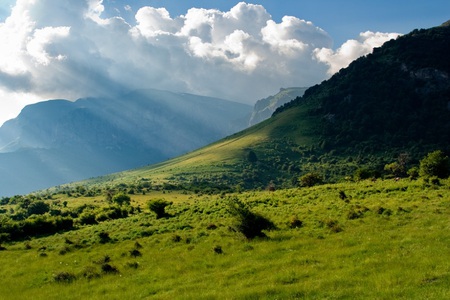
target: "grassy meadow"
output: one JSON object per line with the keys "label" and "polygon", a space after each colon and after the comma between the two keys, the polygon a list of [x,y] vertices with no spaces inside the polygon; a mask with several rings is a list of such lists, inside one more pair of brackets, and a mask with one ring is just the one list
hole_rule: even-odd
{"label": "grassy meadow", "polygon": [[[137,208],[125,218],[104,221],[91,225],[77,225],[71,230],[50,235],[2,243],[0,254],[2,281],[0,288],[0,299],[446,299],[450,298],[450,180],[431,183],[402,179],[353,182],[274,191],[253,191],[244,193],[208,195],[200,193],[169,191],[150,191],[144,195],[131,195],[131,206]],[[265,231],[266,237],[247,239],[236,230],[236,218],[228,211],[229,198],[235,198],[249,206],[251,211],[262,215],[277,225],[275,230]],[[54,194],[48,202],[67,202],[67,208],[75,208],[84,204],[91,204],[101,207],[109,205],[103,196],[83,197]],[[147,206],[149,199],[163,199],[172,203],[166,207],[166,217],[157,219]]]}

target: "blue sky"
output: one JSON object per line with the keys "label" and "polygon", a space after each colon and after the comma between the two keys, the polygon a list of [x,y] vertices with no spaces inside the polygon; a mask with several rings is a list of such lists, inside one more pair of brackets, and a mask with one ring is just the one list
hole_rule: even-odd
{"label": "blue sky", "polygon": [[[450,18],[450,0],[378,0],[374,1],[356,0],[272,0],[254,0],[247,3],[259,4],[263,5],[276,21],[280,21],[283,16],[290,15],[312,22],[326,31],[331,35],[334,41],[334,46],[337,47],[347,40],[353,38],[363,31],[374,31],[407,33],[416,28],[427,28],[439,25]],[[174,16],[185,14],[190,7],[215,8],[224,11],[228,10],[240,1],[218,0],[202,0],[198,1],[180,0],[137,0],[133,1],[127,0],[105,0],[105,7],[120,9],[122,16],[132,19],[133,16],[123,9],[126,5],[130,5],[134,11],[143,6],[165,7]],[[111,15],[117,12],[111,10]]]}
{"label": "blue sky", "polygon": [[[407,33],[416,28],[427,28],[438,25],[450,19],[450,0],[378,0],[374,1],[354,0],[284,0],[280,1],[272,0],[254,0],[247,3],[259,4],[263,5],[276,21],[280,21],[283,16],[290,15],[310,21],[328,32],[333,38],[335,48],[347,40],[354,37],[362,31],[374,31]],[[110,16],[119,14],[130,22],[134,22],[134,14],[125,10],[125,6],[129,5],[135,13],[142,6],[166,7],[172,17],[184,14],[192,7],[209,8],[214,8],[224,11],[228,10],[240,1],[218,0],[118,0],[104,0],[105,14]],[[4,20],[10,13],[10,7],[15,4],[16,0],[1,0],[0,9],[0,21]]]}
{"label": "blue sky", "polygon": [[352,0],[285,0],[281,1],[257,0],[248,3],[225,0],[33,0],[0,0],[0,125],[5,121],[16,116],[25,105],[49,99],[61,98],[70,100],[90,96],[106,96],[136,89],[151,88],[212,96],[250,104],[275,93],[282,87],[309,86],[319,83],[350,63],[354,59],[367,54],[387,41],[416,28],[427,28],[439,25],[450,19],[450,0],[411,1],[401,0],[380,0],[374,1]]}

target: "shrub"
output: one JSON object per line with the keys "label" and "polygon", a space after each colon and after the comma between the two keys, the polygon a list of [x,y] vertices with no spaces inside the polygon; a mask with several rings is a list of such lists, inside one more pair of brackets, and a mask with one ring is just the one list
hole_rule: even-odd
{"label": "shrub", "polygon": [[88,280],[101,277],[100,276],[100,275],[97,271],[97,269],[92,266],[86,266],[82,274],[84,278],[88,279]]}
{"label": "shrub", "polygon": [[413,167],[411,168],[407,171],[407,173],[408,175],[411,180],[416,180],[419,176],[419,168],[417,167]]}
{"label": "shrub", "polygon": [[109,237],[109,233],[103,231],[98,233],[98,237],[100,238],[100,243],[104,244],[110,242],[111,240],[110,235]]}
{"label": "shrub", "polygon": [[213,251],[217,254],[223,254],[223,250],[221,246],[220,245],[216,245],[213,249]]}
{"label": "shrub", "polygon": [[331,231],[332,232],[337,233],[342,231],[343,230],[338,221],[334,219],[328,219],[324,221],[324,223]]}
{"label": "shrub", "polygon": [[300,220],[299,220],[297,216],[293,216],[290,220],[289,223],[289,227],[292,228],[301,228],[303,226],[303,222]]}
{"label": "shrub", "polygon": [[307,173],[299,178],[299,180],[300,186],[305,187],[311,187],[315,185],[319,184],[323,182],[323,179],[319,174],[315,173]]}
{"label": "shrub", "polygon": [[427,156],[420,161],[420,165],[419,172],[420,176],[427,177],[431,177],[435,176],[439,178],[445,178],[449,177],[450,173],[450,162],[449,157],[445,155],[442,151],[438,150],[428,154]]}
{"label": "shrub", "polygon": [[76,277],[73,273],[67,272],[60,272],[55,274],[54,273],[53,277],[56,282],[67,283],[69,283],[75,280],[76,278]]}
{"label": "shrub", "polygon": [[94,211],[85,211],[79,216],[78,221],[78,223],[82,225],[90,225],[97,224],[96,216]]}
{"label": "shrub", "polygon": [[172,236],[172,241],[175,242],[180,242],[182,240],[181,236],[177,235],[173,235],[175,236]]}
{"label": "shrub", "polygon": [[339,190],[339,198],[342,200],[346,200],[348,198],[345,192],[341,190],[340,192]]}
{"label": "shrub", "polygon": [[368,179],[374,176],[374,172],[373,171],[368,169],[369,168],[359,168],[355,171],[354,178],[357,181]]}
{"label": "shrub", "polygon": [[27,209],[27,214],[30,215],[37,214],[35,215],[40,215],[45,214],[45,213],[50,211],[50,206],[46,203],[43,201],[37,201],[30,203]]}
{"label": "shrub", "polygon": [[273,222],[257,213],[252,212],[245,204],[241,202],[238,198],[234,197],[229,199],[228,206],[228,210],[231,214],[237,218],[237,222],[235,228],[239,232],[243,234],[247,239],[252,239],[256,237],[263,237],[267,236],[261,231],[266,230],[274,229],[276,228]]}
{"label": "shrub", "polygon": [[122,205],[127,204],[125,205],[129,205],[131,201],[131,198],[127,195],[124,193],[118,193],[112,197],[112,202],[115,203],[116,203],[121,206]]}
{"label": "shrub", "polygon": [[162,218],[167,216],[167,214],[165,211],[165,207],[171,204],[171,202],[168,202],[163,199],[155,199],[149,201],[148,204],[149,209],[156,214],[156,217],[157,219]]}
{"label": "shrub", "polygon": [[114,266],[113,266],[108,263],[103,263],[105,264],[102,264],[101,268],[103,273],[110,274],[114,274],[119,273],[118,269]]}
{"label": "shrub", "polygon": [[134,257],[138,257],[142,256],[142,254],[139,250],[135,249],[134,249],[130,251],[130,256]]}

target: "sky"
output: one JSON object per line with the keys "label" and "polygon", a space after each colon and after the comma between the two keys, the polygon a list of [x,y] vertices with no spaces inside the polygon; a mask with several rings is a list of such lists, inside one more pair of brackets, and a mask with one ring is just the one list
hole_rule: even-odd
{"label": "sky", "polygon": [[98,97],[120,95],[135,89],[150,88],[212,96],[250,104],[275,93],[282,87],[309,86],[319,83],[349,64],[353,60],[372,51],[386,41],[417,28],[427,28],[439,25],[450,19],[450,1],[446,0],[388,0],[367,1],[355,0],[257,0],[250,2],[213,0],[0,0],[0,124],[16,116],[25,105],[49,99],[61,98],[71,100],[91,96]]}

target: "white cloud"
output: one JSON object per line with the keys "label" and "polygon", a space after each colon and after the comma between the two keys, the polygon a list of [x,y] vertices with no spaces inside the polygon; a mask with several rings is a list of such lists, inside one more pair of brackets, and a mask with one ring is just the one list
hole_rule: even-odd
{"label": "white cloud", "polygon": [[361,33],[357,41],[353,39],[346,42],[339,48],[335,51],[329,48],[320,48],[314,50],[315,57],[321,62],[326,63],[329,67],[328,74],[331,75],[348,66],[351,62],[357,58],[368,54],[372,52],[373,48],[379,47],[387,41],[397,38],[400,34],[396,33],[383,33],[366,31],[368,32]]}
{"label": "white cloud", "polygon": [[[0,117],[0,125],[7,116],[18,113],[18,108],[41,99],[58,98],[75,99],[79,97],[96,96],[141,88],[154,88],[216,96],[249,103],[273,93],[281,87],[314,85],[324,79],[340,65],[369,51],[383,39],[383,34],[363,33],[358,41],[349,41],[335,52],[330,49],[332,41],[328,34],[310,22],[293,17],[285,17],[277,24],[263,6],[240,2],[227,12],[211,9],[191,8],[185,15],[172,17],[165,8],[142,7],[135,13],[136,25],[130,25],[121,17],[106,18],[101,15],[105,10],[103,0],[17,0],[10,17],[0,24],[0,104],[3,113]],[[5,110],[13,112],[6,115]]]}

